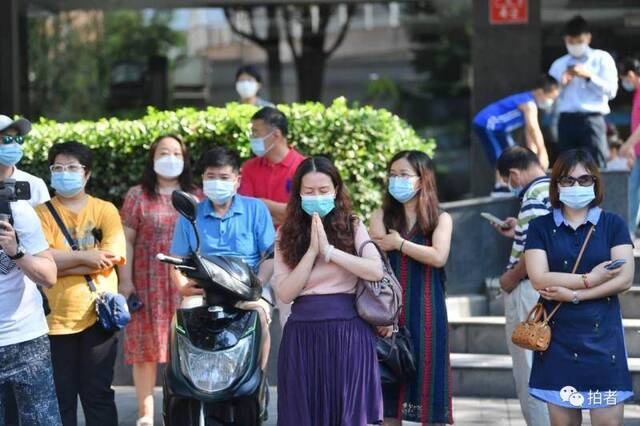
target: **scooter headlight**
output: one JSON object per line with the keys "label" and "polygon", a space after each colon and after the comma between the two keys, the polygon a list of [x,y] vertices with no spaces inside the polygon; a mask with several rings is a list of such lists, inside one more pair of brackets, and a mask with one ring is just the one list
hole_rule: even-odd
{"label": "scooter headlight", "polygon": [[188,378],[196,388],[206,392],[214,392],[223,390],[231,386],[236,379],[242,374],[252,346],[252,336],[241,338],[235,346],[226,350],[213,352],[202,350],[194,346],[183,336],[178,333],[178,346],[180,366],[183,374]]}

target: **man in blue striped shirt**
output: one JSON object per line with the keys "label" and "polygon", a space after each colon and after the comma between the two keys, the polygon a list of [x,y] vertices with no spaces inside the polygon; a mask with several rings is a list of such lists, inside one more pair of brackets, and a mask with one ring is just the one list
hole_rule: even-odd
{"label": "man in blue striped shirt", "polygon": [[603,167],[608,157],[608,149],[606,137],[606,126],[604,118],[610,111],[608,103],[616,96],[618,85],[618,74],[615,62],[611,55],[605,51],[589,47],[592,37],[586,20],[578,15],[567,22],[564,33],[564,39],[568,53],[554,61],[548,73],[561,83],[561,91],[555,110],[559,113],[558,128],[558,142],[560,151],[579,148],[587,149]]}
{"label": "man in blue striped shirt", "polygon": [[511,335],[516,325],[525,319],[533,306],[537,303],[539,295],[528,280],[523,254],[529,223],[534,218],[548,214],[551,210],[549,199],[549,181],[534,152],[524,147],[511,147],[504,151],[497,162],[498,171],[512,189],[518,189],[521,205],[517,218],[510,217],[504,220],[511,226],[507,229],[496,228],[501,234],[514,240],[507,270],[500,278],[500,285],[504,294],[507,342],[513,362],[513,373],[523,415],[528,425],[543,426],[549,425],[548,411],[545,403],[529,396],[528,385],[532,362],[532,352],[514,345],[511,341]]}
{"label": "man in blue striped shirt", "polygon": [[[506,148],[516,145],[510,133],[525,125],[526,146],[536,154],[543,168],[547,168],[549,164],[548,156],[538,118],[538,109],[549,111],[559,94],[559,86],[557,81],[549,75],[543,75],[533,90],[517,93],[489,104],[474,117],[473,128],[481,143],[492,166],[495,167],[498,158]],[[505,186],[496,172],[496,187]]]}

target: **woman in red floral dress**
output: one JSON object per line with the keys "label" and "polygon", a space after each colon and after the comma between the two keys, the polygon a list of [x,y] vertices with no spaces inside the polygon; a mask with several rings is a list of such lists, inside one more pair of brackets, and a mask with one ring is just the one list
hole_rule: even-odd
{"label": "woman in red floral dress", "polygon": [[139,418],[135,426],[153,426],[153,391],[156,381],[157,364],[167,362],[170,320],[179,304],[179,293],[171,283],[169,276],[170,267],[156,260],[155,255],[160,252],[168,253],[177,213],[171,204],[171,193],[177,188],[201,195],[192,184],[192,171],[186,146],[177,135],[165,135],[157,138],[151,145],[141,184],[133,187],[127,192],[121,211],[127,242],[127,266],[120,268],[120,293],[127,297],[135,293],[143,304],[141,309],[133,313],[131,321],[126,328],[124,344],[125,364],[133,364],[133,375],[137,393]]}

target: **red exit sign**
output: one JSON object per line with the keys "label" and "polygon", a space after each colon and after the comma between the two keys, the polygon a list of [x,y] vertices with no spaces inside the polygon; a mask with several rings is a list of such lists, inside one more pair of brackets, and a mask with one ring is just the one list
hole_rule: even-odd
{"label": "red exit sign", "polygon": [[491,25],[508,24],[526,24],[528,21],[528,0],[489,0],[489,20]]}

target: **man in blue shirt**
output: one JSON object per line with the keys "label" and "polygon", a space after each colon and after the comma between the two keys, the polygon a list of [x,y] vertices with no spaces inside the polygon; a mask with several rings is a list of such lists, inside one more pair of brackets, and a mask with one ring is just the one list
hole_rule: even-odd
{"label": "man in blue shirt", "polygon": [[[204,193],[208,198],[198,204],[196,222],[201,241],[200,251],[204,255],[215,255],[239,257],[252,267],[256,266],[262,255],[275,241],[275,231],[270,214],[265,204],[256,198],[246,197],[236,194],[240,181],[239,169],[240,163],[239,157],[234,151],[219,147],[207,152],[202,161],[204,170],[202,176]],[[184,217],[179,217],[175,227],[171,249],[171,253],[178,256],[187,256],[196,246],[196,237],[190,224]],[[184,296],[192,295],[193,288],[181,289]]]}
{"label": "man in blue shirt", "polygon": [[[252,267],[257,265],[261,257],[275,241],[275,231],[268,208],[260,199],[242,196],[236,193],[240,183],[240,159],[235,151],[220,146],[207,152],[202,160],[203,174],[203,189],[207,199],[199,203],[197,209],[196,223],[201,243],[200,250],[203,255],[218,255],[239,257]],[[196,236],[190,223],[184,217],[179,217],[174,230],[173,240],[170,253],[177,256],[186,256],[196,248]],[[196,287],[196,283],[174,270],[172,277],[182,296],[187,298],[204,294],[202,289]],[[245,303],[238,307],[253,309],[258,308],[263,324],[263,330],[268,331],[268,308],[262,303]],[[263,283],[267,281],[272,270],[272,261],[262,263],[258,275]],[[263,349],[263,369],[266,364],[270,338],[266,334]]]}
{"label": "man in blue shirt", "polygon": [[608,157],[608,149],[606,137],[606,127],[604,116],[610,112],[608,102],[616,96],[618,85],[618,74],[615,62],[609,53],[588,47],[592,37],[586,20],[578,15],[573,18],[566,24],[564,39],[568,53],[554,61],[548,72],[561,83],[561,92],[557,102],[556,112],[559,113],[558,128],[558,141],[560,152],[572,149],[583,148],[589,151],[603,167]]}
{"label": "man in blue shirt", "polygon": [[[494,102],[484,108],[474,117],[473,128],[481,143],[492,166],[495,167],[497,160],[505,149],[515,145],[510,132],[525,125],[526,146],[537,155],[540,163],[545,171],[549,165],[549,160],[538,118],[538,109],[549,111],[559,94],[559,86],[557,80],[550,76],[543,75],[533,90],[514,94]],[[499,174],[496,171],[496,192],[506,187]]]}

